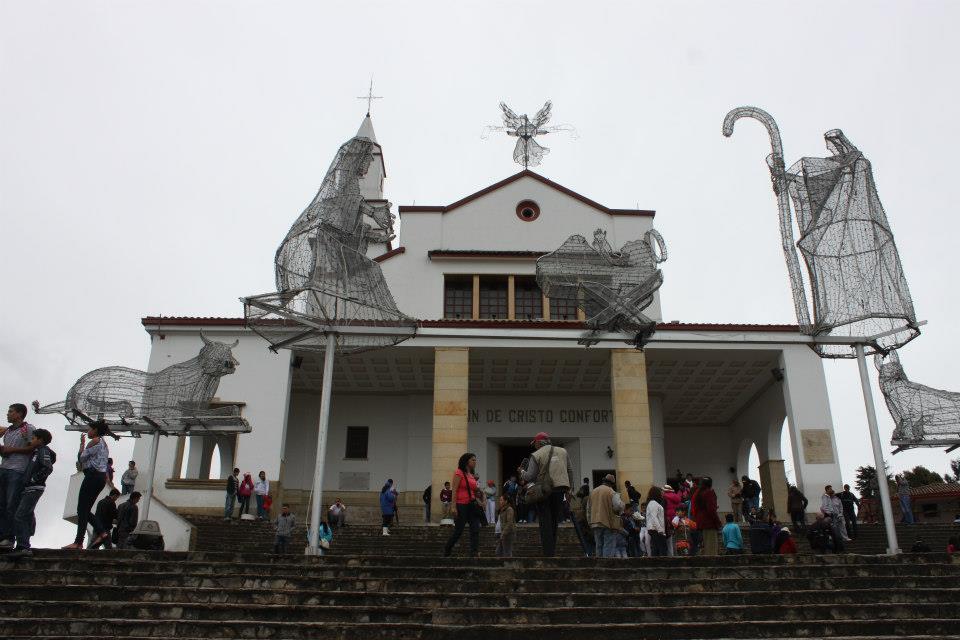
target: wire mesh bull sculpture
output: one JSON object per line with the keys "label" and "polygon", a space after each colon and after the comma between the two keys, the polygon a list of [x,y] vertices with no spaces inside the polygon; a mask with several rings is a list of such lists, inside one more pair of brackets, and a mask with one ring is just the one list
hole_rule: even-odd
{"label": "wire mesh bull sculpture", "polygon": [[[233,374],[239,364],[231,351],[240,341],[227,344],[211,340],[201,333],[202,348],[196,357],[151,373],[125,367],[115,366],[100,368],[83,375],[69,390],[64,401],[42,406],[34,402],[36,413],[61,413],[70,417],[79,416],[133,420],[148,417],[154,420],[211,414],[209,406],[223,376]],[[229,407],[228,410],[236,411],[236,407]]]}

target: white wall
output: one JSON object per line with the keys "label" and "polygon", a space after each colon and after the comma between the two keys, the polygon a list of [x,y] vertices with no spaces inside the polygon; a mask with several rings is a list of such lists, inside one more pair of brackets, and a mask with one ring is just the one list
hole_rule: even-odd
{"label": "white wall", "polygon": [[[239,338],[240,344],[232,350],[239,363],[235,373],[222,377],[216,396],[222,400],[244,402],[243,415],[252,426],[252,433],[239,435],[235,463],[243,470],[265,470],[270,479],[278,478],[281,466],[283,425],[290,380],[290,353],[285,351],[278,354],[270,352],[261,338],[238,327],[204,329],[205,335],[211,339],[229,343]],[[172,507],[213,506],[211,500],[218,492],[190,490],[171,491],[164,486],[167,479],[176,477],[178,470],[174,469],[177,449],[177,437],[162,437],[159,444],[153,492]],[[195,357],[203,344],[198,333],[177,330],[151,336],[152,345],[148,368],[152,372]],[[149,471],[150,438],[140,438],[134,448],[134,459],[141,471],[137,484],[138,490],[146,486],[146,475]]]}
{"label": "white wall", "polygon": [[[437,249],[455,250],[550,251],[556,249],[571,235],[579,234],[592,241],[594,229],[603,228],[612,247],[619,248],[627,241],[641,238],[653,225],[653,218],[641,216],[612,216],[529,177],[524,177],[449,212],[412,212],[403,214],[400,243],[406,250],[380,264],[399,308],[406,314],[423,319],[443,318],[443,273],[534,274],[534,261],[444,260],[429,261],[426,252]],[[516,215],[516,204],[527,199],[536,201],[542,210],[539,218],[531,222],[520,220]],[[654,318],[661,319],[658,296],[646,313]]]}
{"label": "white wall", "polygon": [[[698,477],[704,475],[712,477],[720,511],[730,510],[730,501],[725,492],[732,479],[729,468],[736,465],[737,447],[729,427],[721,425],[697,426],[684,426],[667,424],[665,428],[665,447],[667,476],[674,477],[678,468],[684,473],[691,473]],[[643,488],[644,495],[647,488]]]}

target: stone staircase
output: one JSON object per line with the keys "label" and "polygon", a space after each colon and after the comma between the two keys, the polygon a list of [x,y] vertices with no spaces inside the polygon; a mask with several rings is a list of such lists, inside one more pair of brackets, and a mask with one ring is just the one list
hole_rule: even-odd
{"label": "stone staircase", "polygon": [[[391,536],[382,536],[380,527],[368,525],[351,525],[335,534],[330,555],[356,555],[385,554],[393,556],[439,556],[451,531],[450,527],[426,526],[418,522],[411,525],[391,528]],[[196,542],[194,549],[198,551],[230,551],[242,553],[270,553],[273,547],[274,529],[270,523],[253,521],[224,521],[220,518],[203,516],[185,516],[196,526]],[[910,526],[900,525],[896,528],[901,549],[908,551],[917,537],[922,537],[933,551],[944,551],[950,535],[960,535],[960,526],[927,524]],[[847,551],[856,554],[883,554],[887,546],[884,528],[878,525],[861,525],[857,539],[847,544]],[[534,525],[519,525],[517,541],[514,547],[514,555],[518,557],[541,557],[538,528]],[[576,557],[582,554],[572,527],[566,524],[560,526],[557,556]],[[493,556],[496,544],[492,526],[481,528],[481,556]],[[300,554],[306,544],[306,529],[300,523],[290,544],[290,552]],[[800,552],[811,552],[804,533],[794,532]],[[469,533],[465,530],[458,547],[461,554],[466,555]],[[749,547],[748,531],[743,528],[744,545]]]}
{"label": "stone staircase", "polygon": [[896,556],[740,556],[596,561],[577,557],[498,560],[379,554],[370,546],[366,555],[289,556],[225,552],[38,551],[32,559],[0,559],[0,578],[5,586],[0,597],[0,628],[5,638],[174,638],[379,639],[383,638],[534,639],[795,638],[960,638],[960,561],[943,553]]}
{"label": "stone staircase", "polygon": [[[581,557],[570,527],[562,528],[558,559],[540,559],[537,528],[520,527],[515,559],[494,559],[492,528],[482,530],[480,559],[467,559],[464,539],[453,558],[440,558],[448,527],[401,526],[384,538],[377,527],[354,525],[337,534],[328,556],[303,557],[305,534],[301,525],[288,555],[269,555],[273,539],[270,523],[191,517],[197,528],[197,550],[188,553],[38,550],[33,558],[0,558],[0,636],[87,639],[110,637],[198,639],[240,638],[364,640],[414,638],[561,640],[601,637],[605,640],[732,638],[960,639],[960,558],[944,554],[750,556],[594,560]],[[937,550],[957,527],[913,527]],[[883,548],[883,529],[864,527],[858,545]]]}

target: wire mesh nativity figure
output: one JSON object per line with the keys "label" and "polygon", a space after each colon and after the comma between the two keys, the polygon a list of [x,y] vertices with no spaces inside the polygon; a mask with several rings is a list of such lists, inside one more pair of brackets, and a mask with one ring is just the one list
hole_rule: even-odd
{"label": "wire mesh nativity figure", "polygon": [[960,444],[960,393],[941,390],[910,381],[904,371],[896,352],[892,351],[888,355],[876,354],[873,359],[879,372],[879,385],[895,425],[891,443],[903,449],[920,446],[950,446]]}
{"label": "wire mesh nativity figure", "polygon": [[486,126],[481,137],[485,139],[490,132],[504,132],[509,136],[518,138],[513,153],[513,158],[515,162],[522,165],[526,169],[540,164],[544,156],[549,153],[549,149],[536,141],[535,137],[557,132],[569,132],[576,138],[576,131],[571,125],[563,124],[546,126],[551,117],[552,107],[552,102],[548,100],[540,110],[531,118],[525,114],[519,115],[503,102],[499,103],[503,126]]}
{"label": "wire mesh nativity figure", "polygon": [[79,416],[93,418],[135,420],[146,417],[156,420],[213,414],[220,415],[227,411],[237,413],[237,407],[224,407],[212,412],[209,405],[217,390],[222,376],[233,374],[238,364],[231,351],[238,343],[227,344],[211,340],[201,333],[203,345],[196,357],[152,373],[116,366],[97,369],[82,376],[69,390],[64,401],[40,407],[35,403],[36,413],[62,413],[72,420]]}
{"label": "wire mesh nativity figure", "polygon": [[[831,155],[824,158],[804,157],[786,170],[778,127],[769,113],[754,107],[741,107],[728,112],[723,124],[723,134],[729,137],[737,120],[746,117],[757,119],[767,128],[773,149],[767,160],[778,202],[782,243],[787,264],[798,321],[803,332],[812,335],[829,334],[835,336],[868,337],[881,335],[866,353],[884,352],[901,347],[919,334],[916,316],[891,229],[877,193],[870,163],[839,129],[826,132],[824,138]],[[822,357],[854,357],[849,346],[817,344],[816,348]],[[808,308],[808,299],[797,255],[798,247],[806,263],[813,306],[812,319]],[[790,201],[795,209],[800,238],[795,242]]]}
{"label": "wire mesh nativity figure", "polygon": [[655,230],[647,231],[642,240],[628,241],[619,252],[613,250],[606,237],[606,231],[596,229],[592,245],[581,235],[570,236],[558,249],[539,258],[536,265],[536,280],[546,297],[571,301],[584,311],[586,327],[591,331],[579,341],[588,346],[595,343],[597,335],[604,332],[619,332],[634,333],[634,345],[640,349],[654,332],[655,322],[642,312],[653,302],[654,293],[662,286],[663,276],[657,265],[667,259],[666,245],[661,235]]}
{"label": "wire mesh nativity figure", "polygon": [[[361,195],[360,182],[373,160],[374,141],[363,137],[355,137],[340,147],[315,197],[294,223],[275,254],[276,292],[244,298],[247,325],[270,343],[272,349],[289,346],[308,351],[323,351],[326,345],[325,332],[338,333],[338,350],[347,353],[393,345],[410,336],[416,323],[398,310],[379,265],[366,256],[369,243],[386,243],[393,239],[393,216],[388,202],[366,201]],[[350,325],[364,327],[410,328],[411,332],[401,335],[387,333],[339,333]]]}

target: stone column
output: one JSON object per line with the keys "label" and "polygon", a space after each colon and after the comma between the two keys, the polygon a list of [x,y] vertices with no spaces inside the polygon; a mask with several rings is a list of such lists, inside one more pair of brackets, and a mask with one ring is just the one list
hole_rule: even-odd
{"label": "stone column", "polygon": [[622,488],[624,480],[629,480],[644,495],[654,481],[653,447],[644,352],[634,349],[612,349],[611,354],[611,384],[613,419],[613,437],[616,462],[617,485]]}
{"label": "stone column", "polygon": [[784,465],[784,461],[779,459],[771,459],[759,464],[760,481],[762,492],[762,505],[768,508],[772,507],[778,518],[782,522],[789,522],[789,516],[787,509],[787,483]]}
{"label": "stone column", "polygon": [[469,349],[464,347],[435,347],[435,358],[432,432],[432,481],[431,520],[438,523],[441,518],[440,492],[444,483],[451,481],[460,456],[467,451],[468,423],[469,367]]}

